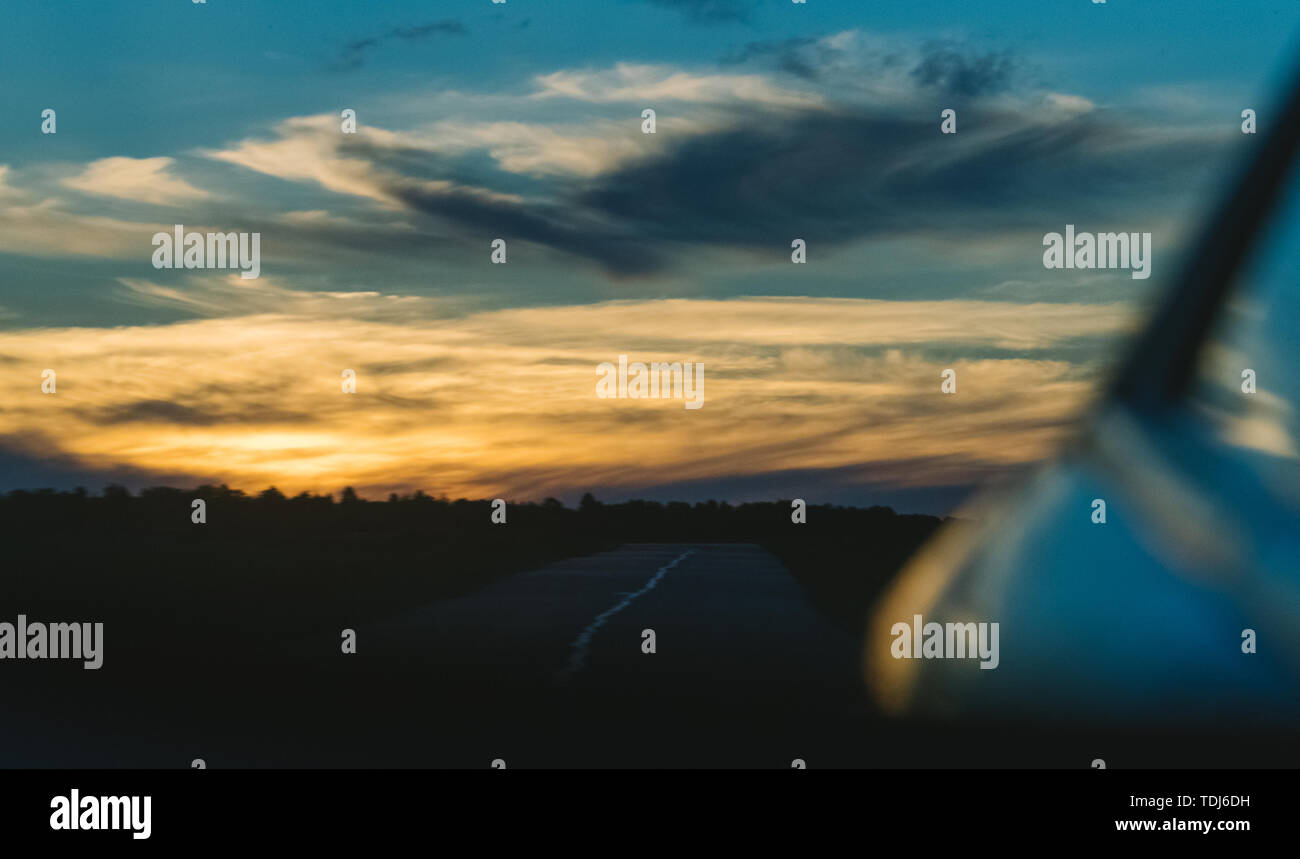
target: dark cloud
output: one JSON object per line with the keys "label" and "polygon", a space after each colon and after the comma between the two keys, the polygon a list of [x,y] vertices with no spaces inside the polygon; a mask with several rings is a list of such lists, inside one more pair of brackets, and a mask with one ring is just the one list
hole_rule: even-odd
{"label": "dark cloud", "polygon": [[721,65],[736,65],[757,61],[766,63],[779,70],[807,80],[818,80],[827,61],[834,52],[818,39],[810,37],[792,37],[784,40],[751,42],[721,58]]}
{"label": "dark cloud", "polygon": [[[1211,135],[1195,138],[1094,110],[1066,110],[1061,101],[1027,91],[1022,64],[1008,51],[980,52],[943,40],[904,52],[837,47],[823,38],[794,37],[746,44],[723,63],[766,63],[818,84],[823,93],[842,92],[840,103],[804,109],[741,102],[730,105],[726,124],[712,131],[681,136],[662,133],[644,157],[611,172],[587,178],[507,176],[492,159],[442,153],[360,137],[335,142],[340,155],[372,165],[383,194],[404,204],[410,230],[369,230],[348,225],[294,225],[293,241],[415,258],[432,253],[447,261],[457,245],[481,254],[487,238],[530,243],[595,263],[616,277],[665,274],[690,252],[743,250],[776,258],[786,255],[795,236],[821,248],[879,239],[918,237],[972,241],[1016,231],[1041,233],[1089,218],[1129,221],[1157,217],[1166,196],[1177,193],[1210,162],[1221,146]],[[845,77],[869,78],[872,69],[890,75],[891,102],[883,106],[875,89],[860,103]],[[940,135],[939,106],[958,106],[963,134]],[[448,29],[442,23],[392,30],[386,38],[416,38]],[[701,14],[720,14],[715,3],[678,3]],[[1017,92],[1015,99],[983,102],[981,96]],[[340,252],[326,249],[321,257],[332,259]]]}
{"label": "dark cloud", "polygon": [[[473,165],[416,147],[379,145],[367,140],[346,141],[339,146],[340,154],[365,160],[379,167],[385,175],[400,177],[382,189],[416,212],[437,218],[440,225],[467,239],[478,241],[485,235],[527,241],[597,261],[613,274],[649,273],[660,268],[656,255],[645,249],[637,236],[620,232],[612,225],[588,219],[584,221],[581,209],[553,203],[534,201],[520,203],[475,192],[474,187],[490,187],[501,178],[496,168],[485,164]],[[454,183],[445,189],[428,185],[429,180]],[[426,250],[433,243],[424,239]]]}
{"label": "dark cloud", "polygon": [[466,35],[468,32],[462,22],[451,18],[417,25],[393,27],[382,35],[358,39],[346,45],[332,65],[336,70],[349,70],[362,66],[365,53],[387,41],[398,39],[409,41],[421,40],[433,35]]}
{"label": "dark cloud", "polygon": [[673,10],[679,12],[689,20],[696,23],[712,24],[731,22],[748,22],[751,15],[753,4],[744,0],[647,0],[654,6]]}
{"label": "dark cloud", "polygon": [[488,197],[468,190],[455,188],[432,190],[424,186],[403,184],[386,190],[406,205],[420,213],[437,217],[463,229],[468,228],[484,235],[524,240],[595,261],[615,275],[649,274],[659,270],[666,264],[657,251],[647,246],[643,235],[621,230],[595,219],[583,224],[568,208],[552,204],[522,203]]}
{"label": "dark cloud", "polygon": [[312,422],[314,418],[310,414],[281,410],[265,404],[254,408],[245,408],[238,412],[227,413],[215,410],[201,410],[170,401],[148,399],[134,401],[103,409],[93,416],[92,421],[101,425],[111,425],[127,423],[163,423],[192,426],[210,426],[224,423],[261,424],[285,422],[300,423]]}
{"label": "dark cloud", "polygon": [[848,48],[819,37],[792,37],[784,39],[750,42],[722,57],[720,63],[725,66],[753,63],[806,80],[830,83],[836,81],[835,74],[849,74],[868,79],[883,73],[905,72],[919,87],[966,98],[976,98],[1024,88],[1024,64],[1009,50],[980,53],[953,41],[930,41],[911,51],[886,51],[859,45]]}
{"label": "dark cloud", "polygon": [[[1022,108],[961,107],[959,125],[967,134],[941,135],[937,104],[922,97],[907,103],[773,111],[754,105],[734,110],[728,124],[714,131],[658,140],[655,154],[595,177],[537,179],[528,195],[492,194],[479,189],[502,189],[503,173],[484,163],[467,174],[448,156],[418,148],[346,141],[339,152],[373,165],[382,193],[402,203],[413,229],[395,230],[344,224],[279,226],[280,239],[334,261],[340,253],[379,252],[406,259],[482,254],[491,237],[530,243],[595,263],[617,278],[667,273],[692,251],[747,251],[775,258],[788,254],[792,237],[804,238],[812,246],[841,246],[868,240],[916,237],[973,241],[1017,231],[1041,233],[1091,219],[1129,230],[1142,228],[1142,218],[1154,219],[1222,149],[1214,136],[1191,137],[1113,117],[1104,111],[1068,112],[1047,101],[1024,100]],[[264,250],[273,257],[277,245],[268,239]]]}
{"label": "dark cloud", "polygon": [[962,120],[990,134],[967,138],[938,134],[938,114],[921,120],[918,113],[810,112],[780,118],[764,116],[718,133],[690,138],[671,148],[665,156],[608,175],[576,197],[578,204],[601,220],[624,224],[647,241],[760,248],[786,254],[792,236],[833,246],[866,238],[940,232],[977,233],[1003,228],[1048,229],[1064,208],[1076,217],[1113,212],[1119,200],[1147,204],[1153,191],[1168,189],[1211,154],[1208,144],[1147,142],[1116,153],[1103,145],[1123,140],[1127,133],[1091,115],[1042,123],[1007,114],[967,112]]}
{"label": "dark cloud", "polygon": [[1008,51],[973,54],[952,42],[929,42],[922,47],[922,57],[910,74],[922,86],[938,89],[954,95],[972,98],[1000,93],[1010,89],[1018,67],[1017,62]]}
{"label": "dark cloud", "polygon": [[426,148],[394,144],[379,143],[364,137],[345,136],[335,143],[339,155],[382,164],[385,168],[410,179],[439,180],[451,181],[460,184],[473,184],[474,178],[467,175],[463,163],[455,158],[431,152]]}
{"label": "dark cloud", "polygon": [[[934,103],[771,112],[749,107],[717,131],[668,140],[657,155],[590,179],[560,180],[525,198],[494,196],[456,184],[436,186],[424,180],[456,176],[444,157],[419,149],[348,143],[348,155],[365,158],[389,178],[383,190],[415,213],[431,219],[411,241],[416,252],[434,231],[460,243],[498,236],[532,243],[595,262],[617,277],[666,272],[690,248],[754,251],[774,256],[786,254],[794,236],[826,248],[870,239],[914,236],[972,238],[1007,230],[1044,231],[1087,218],[1125,219],[1158,212],[1161,195],[1174,193],[1212,158],[1218,146],[1210,139],[1177,139],[1153,128],[1121,122],[1098,110],[1074,115],[1040,103],[1021,110],[963,107],[959,122],[981,134],[941,135]],[[484,175],[476,183],[489,188],[500,178]]]}

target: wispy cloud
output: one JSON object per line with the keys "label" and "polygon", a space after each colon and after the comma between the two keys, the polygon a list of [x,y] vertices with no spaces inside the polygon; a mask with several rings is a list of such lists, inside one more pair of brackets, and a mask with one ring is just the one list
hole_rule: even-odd
{"label": "wispy cloud", "polygon": [[[1121,306],[787,299],[619,302],[446,316],[435,301],[376,294],[298,294],[295,301],[276,286],[247,288],[231,277],[225,288],[251,296],[248,315],[149,327],[0,332],[0,352],[17,359],[0,370],[11,397],[0,417],[0,435],[45,437],[48,451],[95,469],[111,466],[290,489],[334,489],[349,483],[377,492],[416,488],[475,496],[565,494],[583,487],[749,477],[801,469],[861,469],[862,480],[877,480],[900,460],[931,463],[907,476],[912,485],[933,485],[1044,455],[1094,384],[1088,369],[1051,357],[1050,349],[1079,336],[1120,334],[1132,318]],[[706,363],[705,408],[688,412],[672,401],[597,399],[595,366],[621,354],[644,360],[694,360]],[[1004,357],[950,360],[952,351],[979,345],[1009,349]],[[955,398],[939,393],[940,370],[956,367],[961,385]],[[40,369],[58,371],[58,395],[40,393]],[[357,394],[340,391],[342,369],[358,372]],[[131,287],[160,301],[169,297],[137,282]],[[44,430],[59,426],[53,450]]]}
{"label": "wispy cloud", "polygon": [[175,162],[171,157],[133,158],[119,156],[100,159],[88,164],[80,174],[63,179],[62,185],[89,194],[123,199],[159,205],[175,205],[208,198],[211,194],[173,175],[171,169]]}
{"label": "wispy cloud", "polygon": [[333,68],[337,70],[348,70],[359,68],[363,63],[365,54],[388,42],[395,40],[406,41],[419,41],[434,35],[466,35],[468,31],[462,22],[452,19],[444,19],[421,24],[393,27],[380,35],[361,38],[347,44],[333,63]]}
{"label": "wispy cloud", "polygon": [[536,98],[560,97],[599,103],[664,101],[723,104],[743,103],[787,107],[820,105],[824,100],[821,94],[783,87],[759,75],[713,74],[692,73],[664,65],[620,63],[609,69],[563,70],[538,76]]}

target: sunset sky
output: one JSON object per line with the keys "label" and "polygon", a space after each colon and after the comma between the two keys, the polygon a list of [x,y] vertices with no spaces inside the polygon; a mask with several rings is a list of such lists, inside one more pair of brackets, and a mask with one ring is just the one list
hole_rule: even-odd
{"label": "sunset sky", "polygon": [[[1257,109],[1262,132],[1300,20],[1295,0],[1202,4],[1016,0],[994,3],[695,0],[313,3],[144,0],[71,5],[15,2],[0,14],[0,488],[223,483],[250,491],[423,491],[452,497],[753,499],[787,497],[945,513],[974,486],[1047,456],[1140,317],[1141,305],[1172,273],[1191,226],[1257,139],[1240,133],[1241,110]],[[1081,230],[1152,232],[1154,274],[1044,269],[1042,237],[1069,224]],[[261,277],[249,280],[230,270],[155,270],[151,237],[178,224],[189,230],[261,233]],[[680,400],[598,399],[596,365],[629,360],[704,362],[704,407],[687,411]],[[492,239],[508,241],[508,264],[489,262]],[[958,134],[940,134],[942,109],[957,110]],[[339,112],[356,110],[358,133],[341,134]],[[958,393],[940,394],[943,369],[957,370]],[[792,239],[807,240],[808,263],[790,262]],[[57,134],[40,133],[43,109],[57,110]],[[43,369],[57,371],[57,394],[41,393]],[[657,133],[642,134],[642,109],[657,111]],[[342,370],[356,370],[357,393],[341,393]]]}

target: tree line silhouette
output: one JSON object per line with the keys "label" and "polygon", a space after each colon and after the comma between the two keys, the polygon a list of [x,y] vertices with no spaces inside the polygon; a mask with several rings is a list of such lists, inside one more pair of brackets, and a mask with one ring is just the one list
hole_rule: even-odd
{"label": "tree line silhouette", "polygon": [[[134,493],[120,485],[108,485],[98,496],[84,490],[13,490],[0,497],[0,528],[10,549],[11,569],[0,589],[8,604],[47,602],[121,605],[124,592],[144,606],[202,601],[201,613],[224,611],[262,624],[272,617],[280,627],[297,624],[308,630],[344,620],[330,605],[367,617],[476,589],[499,577],[566,557],[609,549],[626,542],[754,542],[773,552],[802,583],[816,607],[836,623],[857,630],[870,603],[906,559],[942,522],[933,516],[896,513],[888,507],[809,506],[805,525],[791,522],[791,501],[666,503],[640,500],[604,504],[588,492],[574,509],[554,498],[506,505],[505,524],[493,524],[491,500],[449,500],[419,491],[370,502],[347,486],[338,497],[304,492],[290,498],[274,487],[253,495],[227,486],[153,487]],[[193,499],[206,501],[206,523],[191,522]]]}

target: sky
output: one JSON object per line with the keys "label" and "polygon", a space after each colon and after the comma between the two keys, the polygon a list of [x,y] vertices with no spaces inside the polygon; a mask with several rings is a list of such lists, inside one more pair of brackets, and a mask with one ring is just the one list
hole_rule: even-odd
{"label": "sky", "polygon": [[[907,2],[652,0],[361,3],[152,0],[66,4],[13,0],[0,13],[0,488],[223,483],[250,491],[425,492],[453,497],[745,500],[787,498],[946,513],[976,486],[1019,474],[1058,447],[1184,252],[1189,233],[1259,138],[1241,133],[1241,110],[1256,109],[1261,133],[1293,66],[1300,5],[1266,0]],[[1151,232],[1153,277],[1139,281],[1123,270],[1046,270],[1042,237],[1069,224],[1083,230]],[[156,269],[151,237],[180,223],[192,231],[260,233],[260,277],[219,269]],[[703,403],[597,397],[598,365],[634,360],[703,362]],[[942,110],[956,110],[957,133],[941,134]],[[507,264],[490,261],[495,238],[507,241]],[[793,239],[806,241],[807,263],[791,263]],[[943,370],[956,370],[957,393],[941,393]],[[56,133],[41,133],[43,110],[56,110]],[[356,111],[356,133],[342,133],[342,110]],[[43,370],[57,372],[57,392],[42,392]],[[642,133],[644,109],[656,111],[656,133]],[[343,370],[356,372],[356,393],[342,393]]]}

